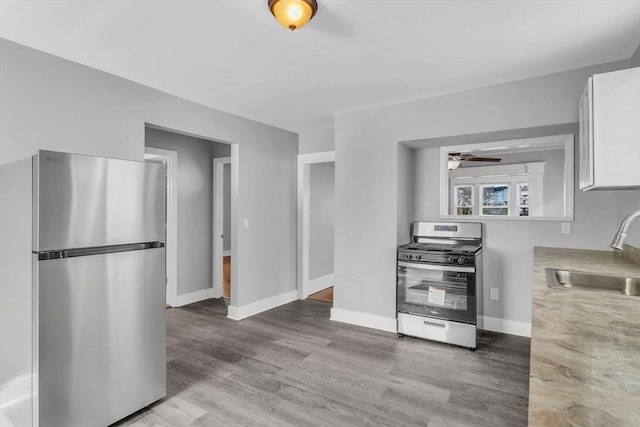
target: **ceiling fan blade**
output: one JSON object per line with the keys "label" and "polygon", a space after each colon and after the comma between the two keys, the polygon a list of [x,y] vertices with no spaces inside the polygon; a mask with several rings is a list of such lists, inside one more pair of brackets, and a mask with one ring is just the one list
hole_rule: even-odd
{"label": "ceiling fan blade", "polygon": [[503,159],[499,158],[479,157],[470,156],[470,157],[460,159],[463,161],[470,161],[489,162],[499,162]]}
{"label": "ceiling fan blade", "polygon": [[456,161],[470,161],[493,162],[500,162],[501,158],[482,157],[478,157],[472,154],[453,153],[449,153],[449,160]]}

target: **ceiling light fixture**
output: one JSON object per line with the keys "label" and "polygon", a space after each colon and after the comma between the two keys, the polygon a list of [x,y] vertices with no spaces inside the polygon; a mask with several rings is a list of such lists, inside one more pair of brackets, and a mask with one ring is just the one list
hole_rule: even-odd
{"label": "ceiling light fixture", "polygon": [[268,0],[268,6],[274,16],[282,26],[293,31],[301,28],[309,22],[317,12],[318,6],[316,0]]}
{"label": "ceiling light fixture", "polygon": [[458,168],[460,166],[461,162],[462,161],[456,160],[448,160],[448,169],[450,170],[454,170]]}

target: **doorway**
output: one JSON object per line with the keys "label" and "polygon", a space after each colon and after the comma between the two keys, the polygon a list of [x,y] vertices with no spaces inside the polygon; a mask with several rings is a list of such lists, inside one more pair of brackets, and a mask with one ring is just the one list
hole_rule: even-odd
{"label": "doorway", "polygon": [[230,157],[213,158],[213,210],[214,214],[213,219],[213,238],[214,243],[213,264],[214,280],[213,285],[216,294],[222,295],[225,299],[230,300],[231,296],[231,271],[232,267],[231,250],[231,160]]}
{"label": "doorway", "polygon": [[333,303],[334,287],[334,221],[335,159],[334,152],[323,152],[321,153],[304,154],[298,156],[298,293],[299,299],[311,299]]}
{"label": "doorway", "polygon": [[[218,290],[215,286],[213,257],[217,240],[213,238],[213,226],[215,215],[213,207],[214,173],[211,160],[224,157],[231,163],[238,151],[236,146],[148,125],[145,131],[145,157],[151,161],[160,161],[167,164],[167,235],[166,240],[167,262],[167,304],[173,307],[179,307],[207,299],[222,297],[222,289]],[[219,301],[228,307],[230,301]],[[236,198],[229,197],[230,204]]]}

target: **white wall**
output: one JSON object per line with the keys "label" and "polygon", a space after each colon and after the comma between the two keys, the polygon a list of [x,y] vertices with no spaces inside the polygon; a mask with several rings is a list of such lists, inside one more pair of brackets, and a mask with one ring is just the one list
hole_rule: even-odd
{"label": "white wall", "polygon": [[240,228],[241,220],[232,229],[234,272],[232,287],[232,306],[243,306],[270,297],[295,290],[297,135],[286,131],[215,110],[147,87],[4,40],[0,39],[0,164],[30,156],[39,148],[136,160],[143,160],[145,123],[149,123],[195,136],[236,144],[238,167],[232,175],[238,174],[239,194],[235,216],[249,219],[249,229]]}
{"label": "white wall", "polygon": [[[423,221],[439,219],[439,201],[440,195],[439,186],[440,176],[439,167],[440,150],[438,145],[428,148],[413,150],[412,153],[414,160],[412,180],[415,182],[415,188],[412,192],[399,188],[399,194],[408,193],[413,201],[414,208],[412,209],[410,221]],[[406,220],[402,219],[402,224],[406,225]],[[400,147],[405,147],[401,143]],[[399,206],[398,211],[402,210]]]}
{"label": "white wall", "polygon": [[[618,224],[630,213],[640,210],[640,190],[619,190],[620,196],[618,199]],[[640,249],[640,219],[636,219],[630,226],[625,243]]]}
{"label": "white wall", "polygon": [[0,167],[0,236],[2,243],[0,247],[0,408],[0,425],[32,425],[32,396],[33,338],[32,334],[34,322],[32,286],[28,286],[32,279],[32,266],[34,259],[32,253],[32,162],[29,158]]}
{"label": "white wall", "polygon": [[309,244],[309,281],[334,273],[334,216],[335,166],[332,162],[312,164],[309,167]]}
{"label": "white wall", "polygon": [[177,174],[178,178],[178,235],[177,249],[178,259],[177,272],[178,276],[177,291],[180,295],[212,287],[213,209],[212,210],[213,188],[212,157],[228,157],[230,153],[230,145],[223,144],[151,128],[147,128],[145,134],[145,146],[171,150],[178,152]]}
{"label": "white wall", "polygon": [[[419,161],[415,151],[400,143],[398,149],[398,166],[397,205],[397,245],[405,244],[410,242],[410,223],[416,220],[421,220],[414,214],[415,204],[415,197],[416,191],[422,191],[422,186],[426,183],[416,179],[415,168],[416,163]],[[420,162],[424,167],[424,171],[434,171],[438,174],[437,160],[435,166]],[[438,203],[435,203],[437,213]]]}
{"label": "white wall", "polygon": [[[627,67],[628,61],[615,63],[581,69],[403,104],[337,115],[335,122],[336,172],[336,235],[334,308],[339,310],[343,319],[349,311],[363,323],[391,325],[395,316],[395,302],[396,246],[401,225],[396,201],[402,198],[398,193],[399,171],[399,141],[407,141],[577,122],[577,101],[590,74]],[[508,321],[521,330],[530,323],[532,251],[534,245],[606,249],[619,217],[616,206],[620,198],[617,192],[589,192],[576,195],[576,218],[570,235],[560,235],[560,224],[556,222],[487,222],[485,254],[490,261],[486,266],[496,280],[488,286],[502,287],[501,301],[490,301],[485,293],[485,309],[494,316]],[[428,211],[437,210],[437,198]],[[416,191],[420,191],[420,183],[416,183]]]}
{"label": "white wall", "polygon": [[319,129],[313,129],[304,131],[299,134],[299,154],[305,154],[318,152],[333,151],[334,149],[334,128],[321,128]]}

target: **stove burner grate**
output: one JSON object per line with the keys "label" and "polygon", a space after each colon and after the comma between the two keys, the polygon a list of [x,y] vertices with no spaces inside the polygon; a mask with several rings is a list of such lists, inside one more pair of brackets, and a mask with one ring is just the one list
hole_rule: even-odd
{"label": "stove burner grate", "polygon": [[436,253],[473,253],[477,252],[480,248],[480,246],[472,245],[450,244],[428,243],[409,243],[411,244],[404,245],[399,248],[400,250],[409,251],[431,252]]}

